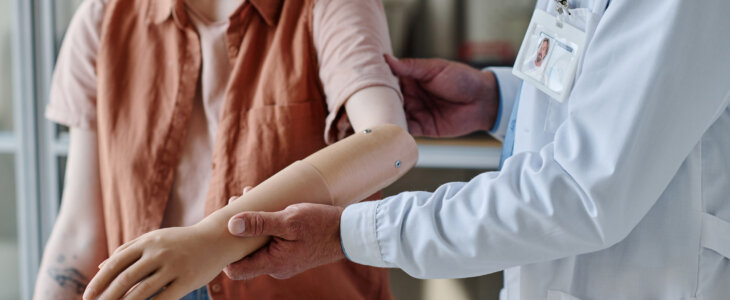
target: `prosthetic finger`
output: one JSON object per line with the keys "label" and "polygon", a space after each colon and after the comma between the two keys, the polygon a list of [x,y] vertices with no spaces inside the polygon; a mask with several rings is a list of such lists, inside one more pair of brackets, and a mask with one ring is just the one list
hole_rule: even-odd
{"label": "prosthetic finger", "polygon": [[142,299],[148,299],[162,292],[163,288],[170,283],[172,279],[170,275],[159,272],[157,272],[142,281],[131,290],[123,299],[127,300]]}
{"label": "prosthetic finger", "polygon": [[103,264],[102,269],[91,281],[88,285],[84,294],[84,299],[94,299],[107,289],[109,285],[121,273],[140,259],[142,255],[142,250],[135,248],[129,248],[119,252],[108,259]]}
{"label": "prosthetic finger", "polygon": [[148,259],[141,259],[120,273],[109,285],[102,295],[101,299],[120,299],[133,287],[144,280],[158,268],[158,266]]}

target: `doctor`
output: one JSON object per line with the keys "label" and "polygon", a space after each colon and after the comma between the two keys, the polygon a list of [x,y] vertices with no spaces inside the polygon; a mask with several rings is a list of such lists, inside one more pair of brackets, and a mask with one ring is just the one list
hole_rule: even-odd
{"label": "doctor", "polygon": [[[730,56],[730,1],[635,0],[569,0],[567,11],[585,19],[568,23],[585,32],[585,46],[570,94],[561,103],[534,84],[515,77],[509,69],[494,68],[482,73],[459,64],[436,60],[388,60],[394,72],[400,76],[413,135],[452,136],[483,129],[504,140],[503,166],[499,172],[485,172],[468,182],[446,183],[434,192],[406,192],[379,201],[354,204],[345,209],[318,205],[297,205],[275,213],[243,213],[235,217],[240,236],[275,235],[271,245],[226,269],[228,275],[241,280],[266,273],[281,278],[327,262],[344,258],[366,265],[401,269],[418,278],[445,278],[468,277],[506,270],[502,299],[726,299],[730,293]],[[539,0],[536,9],[556,18],[560,13],[555,0]]]}

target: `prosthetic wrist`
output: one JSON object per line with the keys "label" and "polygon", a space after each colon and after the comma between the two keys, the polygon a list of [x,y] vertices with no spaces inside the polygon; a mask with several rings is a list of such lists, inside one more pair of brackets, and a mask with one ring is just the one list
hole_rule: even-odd
{"label": "prosthetic wrist", "polygon": [[415,141],[406,131],[395,125],[381,125],[355,134],[316,152],[303,160],[295,162],[249,191],[244,197],[215,212],[201,222],[220,235],[220,248],[225,254],[225,265],[237,261],[265,244],[269,238],[241,238],[230,235],[227,230],[228,219],[239,212],[248,211],[276,211],[281,210],[292,204],[305,202],[344,206],[362,200],[389,185],[402,176],[414,166],[418,157],[418,150]]}

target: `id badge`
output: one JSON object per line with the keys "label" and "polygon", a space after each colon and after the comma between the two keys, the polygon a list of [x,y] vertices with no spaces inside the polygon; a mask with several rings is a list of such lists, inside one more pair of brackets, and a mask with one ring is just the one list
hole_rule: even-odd
{"label": "id badge", "polygon": [[537,8],[533,16],[517,57],[513,70],[513,74],[536,87],[557,101],[562,102],[569,96],[572,89],[580,59],[584,50],[585,42],[585,33],[561,19],[562,13],[557,18]]}

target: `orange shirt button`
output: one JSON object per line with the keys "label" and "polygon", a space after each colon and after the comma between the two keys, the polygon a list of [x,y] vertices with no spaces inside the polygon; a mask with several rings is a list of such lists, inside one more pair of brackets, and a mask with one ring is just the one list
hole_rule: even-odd
{"label": "orange shirt button", "polygon": [[216,283],[216,284],[211,285],[211,290],[213,293],[217,293],[221,292],[222,288],[221,285]]}

